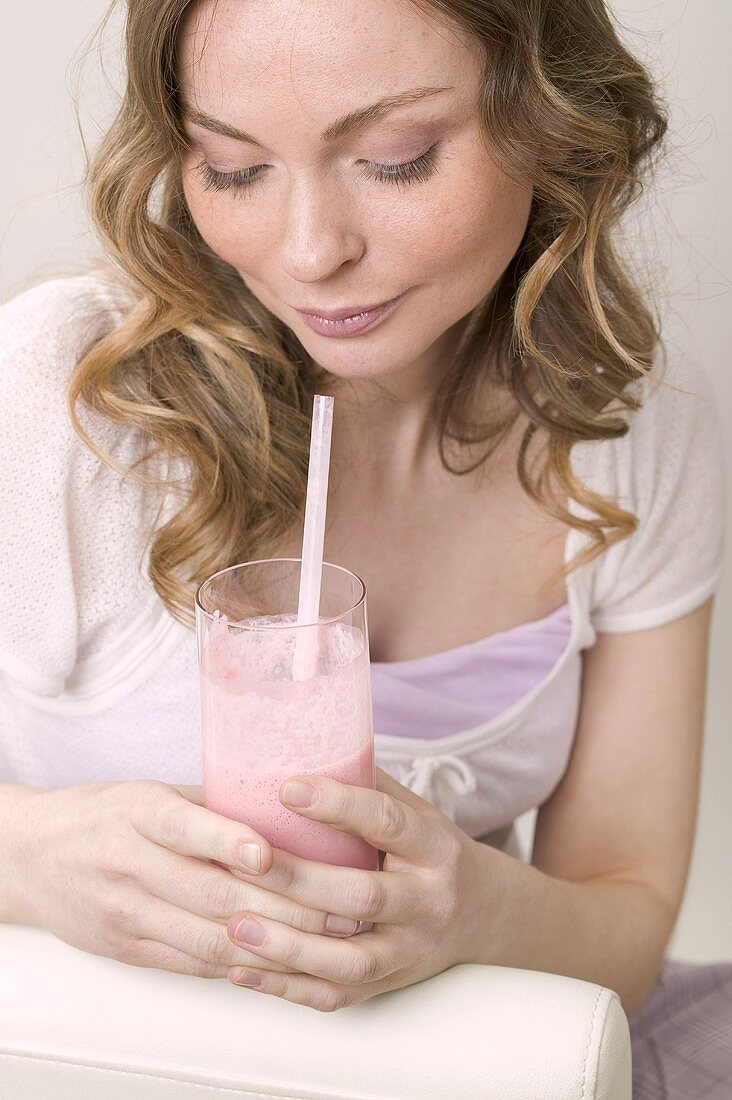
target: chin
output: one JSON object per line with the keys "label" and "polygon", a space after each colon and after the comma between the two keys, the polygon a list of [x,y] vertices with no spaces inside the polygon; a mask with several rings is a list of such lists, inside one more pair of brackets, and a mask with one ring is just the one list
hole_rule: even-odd
{"label": "chin", "polygon": [[410,347],[408,352],[401,356],[395,350],[392,343],[385,352],[382,348],[351,350],[355,340],[344,341],[345,346],[328,354],[329,349],[315,349],[306,345],[302,338],[297,336],[315,362],[332,376],[346,380],[383,380],[396,377],[415,363],[422,353],[421,349]]}
{"label": "chin", "polygon": [[399,366],[384,367],[383,363],[378,365],[360,364],[355,364],[351,362],[338,362],[332,363],[328,362],[326,357],[321,356],[315,360],[322,369],[335,378],[339,378],[345,381],[352,381],[383,380],[398,375],[400,370]]}

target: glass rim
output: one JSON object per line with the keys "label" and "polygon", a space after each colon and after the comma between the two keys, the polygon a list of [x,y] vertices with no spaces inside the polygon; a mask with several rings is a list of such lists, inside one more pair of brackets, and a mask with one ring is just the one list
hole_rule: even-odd
{"label": "glass rim", "polygon": [[[250,630],[307,629],[317,625],[326,625],[340,620],[345,616],[354,612],[364,603],[366,596],[366,585],[362,578],[351,570],[327,561],[323,561],[323,568],[328,567],[348,575],[356,580],[361,590],[359,598],[350,606],[338,615],[320,620],[318,624],[312,624],[286,623],[255,626],[241,625],[237,622],[227,624],[241,630]],[[211,622],[218,622],[213,613],[206,610],[201,603],[200,595],[204,587],[225,573],[255,565],[263,565],[273,563],[298,563],[302,566],[302,558],[266,558],[235,564],[218,571],[213,574],[197,586],[194,599],[194,605],[197,612],[204,616]]]}

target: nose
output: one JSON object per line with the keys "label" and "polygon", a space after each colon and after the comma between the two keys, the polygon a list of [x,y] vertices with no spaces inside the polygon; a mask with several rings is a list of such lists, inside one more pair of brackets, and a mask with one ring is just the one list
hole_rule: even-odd
{"label": "nose", "polygon": [[357,212],[351,198],[342,191],[335,180],[315,179],[311,177],[292,184],[285,199],[286,205],[280,251],[283,271],[289,277],[304,284],[326,279],[345,264],[358,262],[364,251],[363,236],[357,225]]}

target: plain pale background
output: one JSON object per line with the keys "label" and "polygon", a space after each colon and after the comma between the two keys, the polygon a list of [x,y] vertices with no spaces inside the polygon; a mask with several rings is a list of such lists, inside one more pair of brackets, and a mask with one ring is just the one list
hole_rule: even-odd
{"label": "plain pale background", "polygon": [[[672,108],[669,152],[650,195],[636,208],[627,233],[649,284],[659,299],[666,341],[671,349],[685,349],[704,364],[715,387],[723,417],[732,413],[732,376],[729,369],[730,259],[732,228],[729,204],[732,137],[731,84],[720,47],[732,42],[732,2],[722,0],[615,0],[613,7],[626,40],[655,73]],[[93,248],[78,189],[83,160],[73,112],[74,61],[83,52],[85,40],[107,9],[104,0],[37,1],[12,7],[12,29],[7,6],[0,41],[0,99],[2,103],[3,169],[0,181],[0,299],[6,300],[42,277],[51,277],[83,259]],[[730,716],[732,712],[732,601],[732,535],[727,538],[727,570],[717,597],[714,619],[700,818],[688,888],[669,953],[692,960],[732,959],[732,877],[730,851],[732,837]],[[91,147],[112,115],[113,89],[120,81],[119,32],[121,21],[117,14],[105,32],[105,79],[95,53],[86,60],[80,94],[84,134]],[[732,492],[731,429],[725,432],[728,509]],[[528,835],[534,816],[524,815],[521,833]]]}

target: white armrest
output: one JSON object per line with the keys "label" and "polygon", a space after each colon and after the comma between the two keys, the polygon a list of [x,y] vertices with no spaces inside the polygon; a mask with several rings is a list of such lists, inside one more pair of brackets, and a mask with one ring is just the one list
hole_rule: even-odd
{"label": "white armrest", "polygon": [[0,1096],[5,1100],[237,1100],[243,1098],[445,1100],[632,1100],[629,1028],[616,993],[599,986],[560,976],[492,966],[460,965],[416,985],[388,993],[334,1013],[324,1013],[216,980],[204,980],[153,969],[139,968],[74,949],[41,929],[0,923]]}

